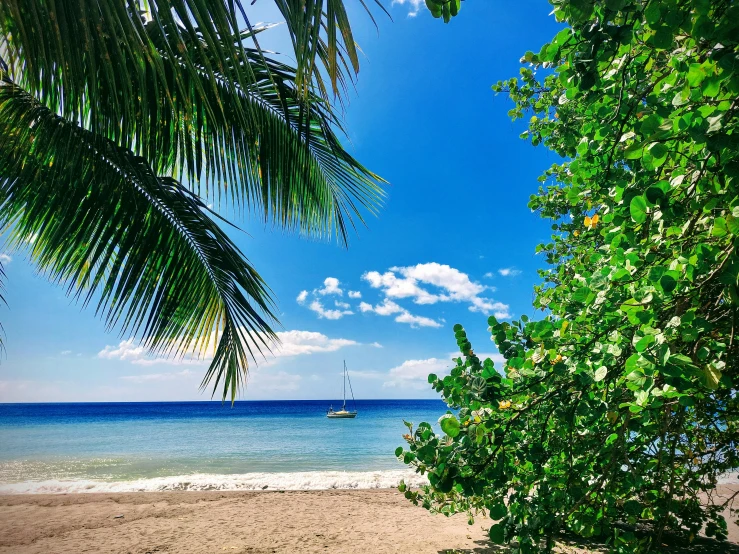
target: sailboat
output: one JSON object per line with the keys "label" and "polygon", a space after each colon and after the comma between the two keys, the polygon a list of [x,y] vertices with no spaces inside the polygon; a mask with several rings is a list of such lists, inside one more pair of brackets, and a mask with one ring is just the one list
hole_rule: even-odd
{"label": "sailboat", "polygon": [[[328,418],[355,418],[357,414],[355,401],[351,384],[346,366],[346,362],[344,360],[344,368],[343,401],[342,409],[338,411],[334,411],[332,405],[329,409],[326,414]],[[350,391],[354,405],[354,411],[347,411],[346,406],[346,383],[348,379]]]}

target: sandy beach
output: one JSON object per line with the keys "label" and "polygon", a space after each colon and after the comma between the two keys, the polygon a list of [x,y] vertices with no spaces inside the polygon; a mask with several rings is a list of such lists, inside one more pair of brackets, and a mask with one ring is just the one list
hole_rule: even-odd
{"label": "sandy beach", "polygon": [[[83,552],[141,554],[224,552],[235,553],[379,553],[502,553],[508,550],[491,546],[486,540],[485,526],[489,523],[483,517],[471,527],[463,516],[448,518],[411,505],[396,490],[327,490],[323,491],[251,492],[171,492],[111,494],[9,495],[0,497],[0,554],[79,553]],[[566,542],[559,546],[559,552],[586,552]],[[730,522],[731,541],[739,542],[739,529]],[[738,490],[738,485],[722,487],[722,495]],[[734,547],[726,544],[725,552],[735,552]],[[703,546],[693,552],[707,552]]]}

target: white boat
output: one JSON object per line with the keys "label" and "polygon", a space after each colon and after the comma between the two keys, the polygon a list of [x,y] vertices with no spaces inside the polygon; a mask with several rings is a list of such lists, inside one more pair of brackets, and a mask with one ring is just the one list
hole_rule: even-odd
{"label": "white boat", "polygon": [[[342,409],[335,412],[332,405],[325,415],[329,418],[355,418],[357,415],[356,406],[351,385],[351,384],[346,366],[346,362],[344,361],[343,401]],[[346,408],[346,384],[349,380],[349,387],[353,402],[355,406],[354,411],[348,411]]]}

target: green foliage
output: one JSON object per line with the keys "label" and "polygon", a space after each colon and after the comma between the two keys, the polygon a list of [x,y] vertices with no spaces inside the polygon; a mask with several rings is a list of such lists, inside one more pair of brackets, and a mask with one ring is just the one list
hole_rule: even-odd
{"label": "green foliage", "polygon": [[451,20],[451,18],[457,15],[461,9],[461,0],[425,0],[426,5],[433,17],[438,18],[443,18],[444,22],[447,23]]}
{"label": "green foliage", "polygon": [[564,531],[605,540],[614,552],[631,553],[660,548],[664,531],[676,532],[690,542],[702,528],[709,537],[727,538],[721,507],[700,498],[716,486],[718,475],[739,468],[739,399],[739,353],[735,336],[739,313],[739,132],[739,7],[733,2],[699,0],[654,2],[565,0],[553,2],[555,17],[569,25],[537,53],[526,52],[520,78],[498,83],[493,89],[509,94],[514,103],[512,118],[530,118],[522,138],[544,145],[564,158],[541,176],[542,187],[529,206],[554,223],[551,242],[536,247],[549,264],[535,290],[534,306],[544,312],[543,319],[500,322],[491,317],[489,331],[505,361],[502,375],[476,357],[462,327],[454,327],[461,357],[449,376],[432,379],[432,385],[457,412],[461,433],[439,437],[424,422],[408,437],[403,459],[429,477],[430,487],[405,493],[412,501],[435,511],[482,513],[501,518],[489,531],[493,542],[513,542],[518,552],[528,553],[551,549],[556,532]]}
{"label": "green foliage", "polygon": [[223,385],[223,398],[233,398],[245,380],[249,360],[274,343],[272,301],[265,283],[220,228],[206,201],[231,201],[239,210],[303,234],[347,241],[349,229],[380,206],[383,181],[360,164],[340,144],[341,121],[333,105],[358,69],[357,51],[342,0],[278,0],[277,5],[285,17],[297,62],[295,68],[272,59],[259,46],[258,35],[269,28],[252,26],[240,1],[82,0],[70,4],[45,0],[0,1],[0,228],[10,233],[10,245],[30,251],[31,259],[54,280],[66,284],[69,293],[88,302],[97,294],[97,309],[110,328],[116,325],[128,336],[137,336],[153,353],[181,355],[191,351],[214,357],[202,384]]}

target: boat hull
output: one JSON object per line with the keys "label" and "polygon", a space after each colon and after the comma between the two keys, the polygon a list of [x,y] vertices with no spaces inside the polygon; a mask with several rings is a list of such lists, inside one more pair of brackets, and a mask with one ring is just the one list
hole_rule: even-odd
{"label": "boat hull", "polygon": [[357,414],[357,412],[330,412],[326,414],[328,418],[355,418]]}

